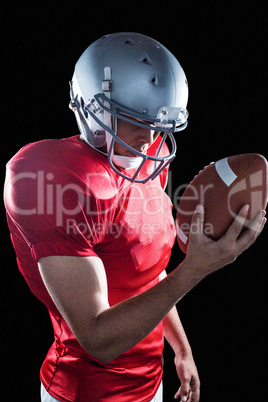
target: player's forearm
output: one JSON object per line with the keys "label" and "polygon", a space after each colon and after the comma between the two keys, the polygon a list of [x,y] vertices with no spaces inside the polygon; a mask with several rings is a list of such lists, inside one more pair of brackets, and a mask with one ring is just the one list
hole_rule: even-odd
{"label": "player's forearm", "polygon": [[163,321],[164,336],[172,348],[174,352],[177,357],[184,357],[192,353],[190,345],[179,316],[175,305],[168,313],[165,317]]}
{"label": "player's forearm", "polygon": [[91,335],[87,345],[83,345],[90,354],[93,352],[96,358],[105,362],[111,361],[134,346],[151,332],[164,318],[173,306],[201,280],[205,275],[198,269],[193,272],[188,265],[187,262],[183,262],[179,267],[158,284],[145,292],[132,298],[126,300],[118,304],[103,311],[97,318],[94,324],[94,340]]}
{"label": "player's forearm", "polygon": [[[158,284],[144,293],[104,311],[99,315],[98,319],[97,328],[101,328],[111,332],[108,355],[109,357],[114,358],[118,356],[133,346],[149,333],[166,315],[171,308],[187,293],[198,283],[208,275],[231,263],[245,250],[254,243],[265,223],[264,216],[265,212],[261,211],[251,223],[248,230],[241,235],[241,231],[248,212],[246,206],[242,207],[237,217],[224,236],[219,241],[215,242],[203,235],[204,209],[199,205],[193,218],[193,226],[200,229],[191,234],[191,240],[189,244],[186,258],[177,269],[176,269]],[[119,325],[121,332],[116,332],[116,325]]]}
{"label": "player's forearm", "polygon": [[[178,313],[176,306],[174,306],[168,313],[163,320],[163,325],[164,335],[166,339],[172,348],[176,356],[184,356],[191,353],[191,348],[189,343]],[[166,271],[163,271],[159,278],[162,280],[167,276]]]}

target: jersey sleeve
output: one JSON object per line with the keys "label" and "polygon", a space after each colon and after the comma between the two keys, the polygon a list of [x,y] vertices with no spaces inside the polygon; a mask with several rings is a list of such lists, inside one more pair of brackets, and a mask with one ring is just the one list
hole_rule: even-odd
{"label": "jersey sleeve", "polygon": [[83,256],[96,256],[95,246],[104,240],[107,221],[111,219],[111,210],[108,200],[103,201],[96,198],[94,191],[91,187],[95,185],[93,180],[84,180],[64,167],[44,161],[26,161],[21,159],[8,165],[5,188],[5,202],[8,215],[19,231],[31,250],[32,257],[36,261],[43,257],[54,255]]}

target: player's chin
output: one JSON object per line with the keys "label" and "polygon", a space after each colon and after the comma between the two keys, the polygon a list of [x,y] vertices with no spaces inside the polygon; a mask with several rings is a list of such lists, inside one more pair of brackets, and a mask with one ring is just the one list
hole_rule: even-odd
{"label": "player's chin", "polygon": [[[125,156],[134,157],[138,157],[141,156],[133,152],[129,151],[127,151],[125,155]],[[146,155],[146,151],[140,150],[135,150],[141,154]]]}

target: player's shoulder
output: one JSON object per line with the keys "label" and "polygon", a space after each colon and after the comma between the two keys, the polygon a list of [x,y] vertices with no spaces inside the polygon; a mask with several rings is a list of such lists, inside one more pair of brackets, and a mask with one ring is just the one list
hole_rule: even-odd
{"label": "player's shoulder", "polygon": [[10,160],[7,164],[8,166],[12,165],[25,164],[28,162],[33,164],[33,161],[40,161],[44,160],[48,162],[54,160],[55,156],[62,152],[63,144],[63,140],[59,139],[45,139],[36,142],[32,142],[27,144],[20,149]]}
{"label": "player's shoulder", "polygon": [[56,161],[55,157],[60,157],[60,161],[63,157],[74,156],[78,149],[77,144],[79,144],[78,135],[73,137],[57,139],[46,139],[35,142],[28,143],[24,146],[11,158],[10,162],[15,162],[22,159],[41,160],[51,160]]}
{"label": "player's shoulder", "polygon": [[[87,170],[93,170],[96,168],[96,164],[100,163],[100,158],[99,153],[94,153],[92,149],[85,144],[78,141],[79,136],[60,139],[46,139],[28,144],[21,148],[11,159],[8,163],[8,166],[12,165],[13,167],[17,165],[22,166],[28,165],[32,167],[44,165],[55,165],[58,169],[62,167],[70,170],[71,171],[78,172],[81,167],[85,167]],[[105,161],[103,161],[102,166],[105,167]]]}
{"label": "player's shoulder", "polygon": [[100,153],[79,140],[79,136],[73,137],[58,139],[48,139],[28,144],[19,150],[7,164],[7,170],[11,170],[14,173],[31,172],[31,174],[36,174],[40,171],[46,177],[53,177],[55,181],[63,185],[77,184],[82,188],[89,187],[91,192],[103,199],[103,195],[111,193],[115,194],[120,186],[117,176],[111,169],[106,156]]}

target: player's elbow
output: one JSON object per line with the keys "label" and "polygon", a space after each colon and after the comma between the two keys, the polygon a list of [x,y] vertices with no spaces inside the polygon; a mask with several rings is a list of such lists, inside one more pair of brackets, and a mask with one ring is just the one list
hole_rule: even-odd
{"label": "player's elbow", "polygon": [[104,329],[99,327],[96,322],[91,322],[90,324],[83,327],[72,328],[74,334],[78,342],[88,355],[101,363],[105,364],[109,363],[118,357],[124,350],[120,349],[116,338],[111,336],[111,332],[107,330],[107,328]]}
{"label": "player's elbow", "polygon": [[111,362],[116,359],[119,355],[111,346],[109,342],[97,341],[93,341],[92,338],[90,339],[82,340],[78,340],[80,344],[87,353],[94,359],[100,362],[100,363],[107,364]]}

